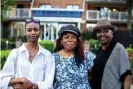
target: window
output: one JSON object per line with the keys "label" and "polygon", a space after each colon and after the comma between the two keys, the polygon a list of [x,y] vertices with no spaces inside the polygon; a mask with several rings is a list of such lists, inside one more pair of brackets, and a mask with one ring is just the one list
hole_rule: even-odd
{"label": "window", "polygon": [[60,8],[60,6],[55,6],[55,8]]}
{"label": "window", "polygon": [[51,5],[49,4],[40,4],[39,8],[51,8]]}
{"label": "window", "polygon": [[67,9],[79,9],[79,6],[77,5],[67,5]]}

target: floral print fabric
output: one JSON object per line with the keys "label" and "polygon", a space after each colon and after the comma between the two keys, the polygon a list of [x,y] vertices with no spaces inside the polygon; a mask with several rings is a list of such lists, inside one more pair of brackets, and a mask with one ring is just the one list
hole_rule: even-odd
{"label": "floral print fabric", "polygon": [[88,81],[88,69],[93,66],[93,59],[95,58],[95,54],[94,56],[91,52],[86,51],[88,52],[85,52],[85,59],[83,63],[78,67],[77,66],[75,61],[75,57],[73,56],[70,58],[65,58],[61,56],[57,53],[54,53],[55,63],[55,78],[54,89],[91,89],[91,88]]}

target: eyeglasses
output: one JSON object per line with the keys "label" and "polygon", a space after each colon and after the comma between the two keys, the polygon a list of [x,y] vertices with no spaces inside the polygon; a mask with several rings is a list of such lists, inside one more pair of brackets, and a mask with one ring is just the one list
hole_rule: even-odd
{"label": "eyeglasses", "polygon": [[38,19],[26,19],[25,24],[27,24],[32,22],[40,24],[40,20]]}
{"label": "eyeglasses", "polygon": [[109,31],[109,29],[101,29],[96,32],[98,34],[104,33],[102,34],[107,34]]}

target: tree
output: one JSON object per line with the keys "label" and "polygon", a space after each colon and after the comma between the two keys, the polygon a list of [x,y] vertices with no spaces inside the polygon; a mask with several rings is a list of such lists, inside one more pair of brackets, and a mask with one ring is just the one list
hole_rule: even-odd
{"label": "tree", "polygon": [[128,9],[128,29],[131,30],[132,28],[132,14],[133,4],[133,0],[125,0],[127,1]]}
{"label": "tree", "polygon": [[2,21],[6,21],[8,17],[7,14],[7,10],[8,12],[13,4],[14,6],[14,0],[1,0],[1,19]]}
{"label": "tree", "polygon": [[[133,10],[133,0],[126,0],[128,6],[128,23],[127,22],[128,30],[129,30],[130,35],[132,39],[133,40],[133,28],[132,28],[132,17],[133,15],[132,15],[132,10]],[[133,45],[133,41],[132,41],[132,45]],[[133,46],[132,47],[133,47]]]}

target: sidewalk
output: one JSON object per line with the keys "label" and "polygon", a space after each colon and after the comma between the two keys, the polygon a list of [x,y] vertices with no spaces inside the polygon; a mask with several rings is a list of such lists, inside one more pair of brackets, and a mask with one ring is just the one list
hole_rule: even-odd
{"label": "sidewalk", "polygon": [[131,89],[133,89],[133,85],[131,85]]}

